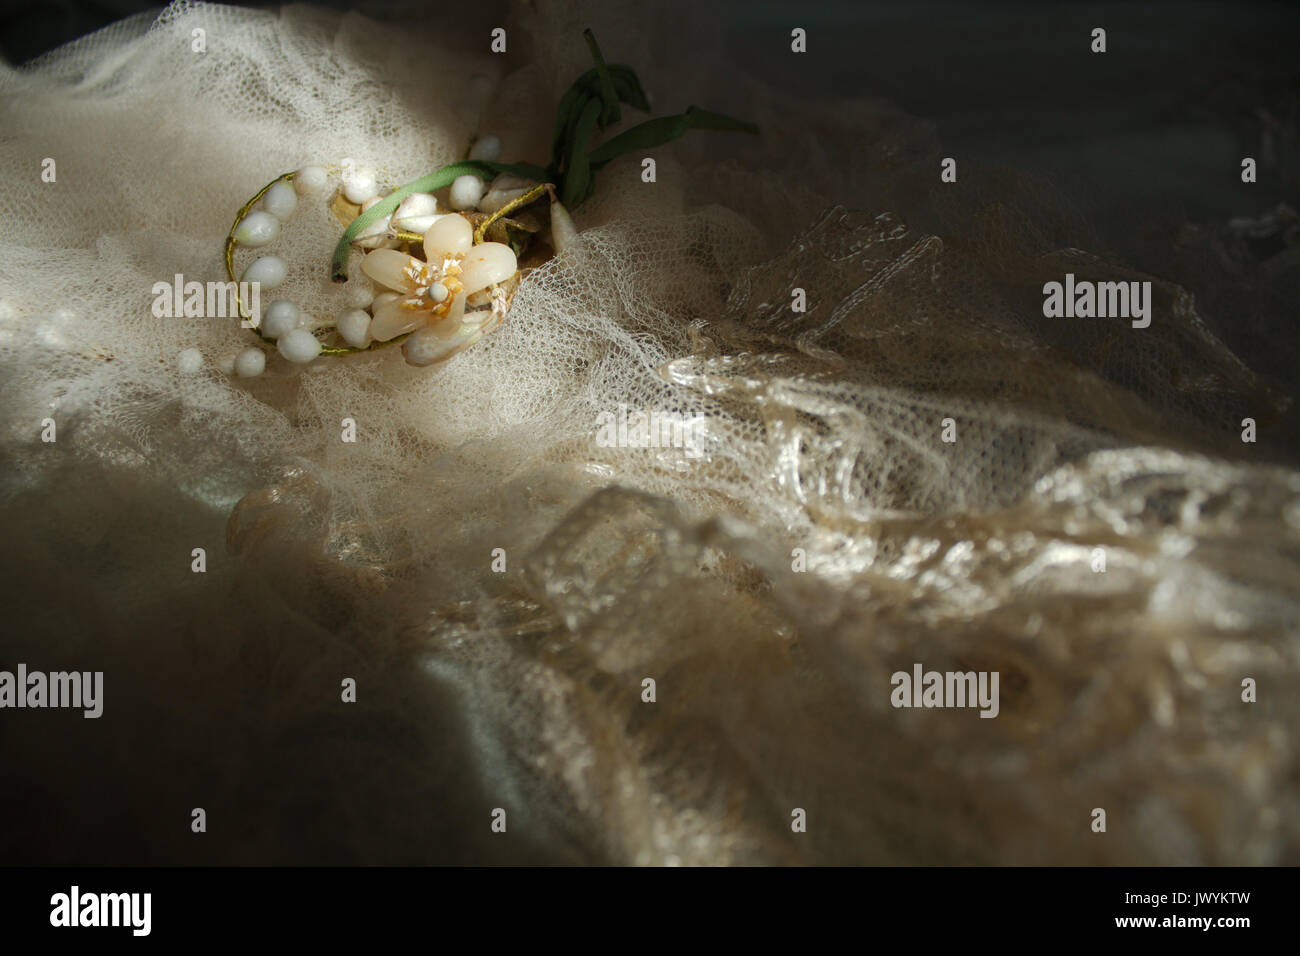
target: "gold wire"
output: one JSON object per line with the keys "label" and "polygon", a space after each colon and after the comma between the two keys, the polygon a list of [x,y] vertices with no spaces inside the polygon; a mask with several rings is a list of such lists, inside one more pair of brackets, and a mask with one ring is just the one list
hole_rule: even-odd
{"label": "gold wire", "polygon": [[[551,184],[541,184],[504,205],[492,214],[477,227],[473,235],[474,244],[481,244],[489,227],[500,218],[517,209],[527,205],[539,198],[543,193],[554,190]],[[495,297],[501,283],[493,283],[488,287],[489,295]]]}
{"label": "gold wire", "polygon": [[[237,244],[235,234],[239,226],[256,205],[274,185],[282,181],[292,181],[296,173],[290,172],[280,176],[266,185],[251,199],[239,209],[227,237],[224,250],[224,261],[229,282],[235,286],[235,299],[240,320],[252,321],[252,316],[245,309],[240,296],[238,284],[235,279],[233,265],[234,248]],[[262,333],[259,319],[259,325],[253,328],[264,341],[274,342]]]}
{"label": "gold wire", "polygon": [[474,244],[482,243],[489,227],[500,218],[534,201],[547,191],[550,184],[539,184],[539,185],[504,205],[479,224],[473,235]]}

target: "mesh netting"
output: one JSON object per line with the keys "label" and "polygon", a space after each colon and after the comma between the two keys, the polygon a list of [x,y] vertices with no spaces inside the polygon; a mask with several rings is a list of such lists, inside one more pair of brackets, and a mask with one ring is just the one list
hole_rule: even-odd
{"label": "mesh netting", "polygon": [[[593,25],[611,60],[642,66],[651,92],[686,81],[654,60],[668,23],[619,24],[608,11],[568,3],[524,5],[506,24],[514,46],[508,59],[450,28],[434,57],[423,38],[365,20],[292,6],[276,14],[184,3],[115,26],[2,76],[0,330],[8,504],[26,503],[71,463],[111,476],[56,506],[55,536],[96,543],[122,508],[149,509],[126,489],[139,475],[228,520],[229,561],[276,582],[275,598],[343,641],[357,661],[397,660],[460,686],[477,784],[551,843],[543,857],[643,862],[935,862],[1258,863],[1297,859],[1295,739],[1300,518],[1300,475],[1244,460],[1239,420],[1276,416],[1285,405],[1212,335],[1185,289],[1082,250],[1087,228],[1067,206],[994,189],[937,192],[931,130],[882,104],[860,104],[870,121],[845,136],[846,111],[786,105],[777,94],[732,76],[763,141],[719,149],[706,132],[659,151],[657,183],[642,183],[639,156],[610,163],[575,218],[583,241],[527,276],[501,329],[442,367],[411,369],[395,349],[293,367],[270,352],[265,376],[233,379],[229,363],[252,336],[232,320],[156,319],[149,310],[155,282],[222,279],[221,247],[234,212],[270,178],[308,163],[369,165],[392,188],[460,158],[479,131],[501,136],[505,160],[546,158],[556,100],[588,62],[581,27]],[[273,251],[291,264],[280,296],[327,320],[347,307],[326,268],[340,228],[324,202],[302,201]],[[1064,275],[1154,282],[1152,324],[1042,318],[1042,284]],[[1001,715],[891,708],[889,675],[920,660],[928,669],[999,671]],[[601,442],[599,422],[633,410],[683,425],[697,446]],[[158,585],[109,576],[103,592],[127,615]],[[188,553],[194,535],[161,519],[155,547]],[[1257,706],[1240,702],[1245,676],[1270,685]],[[59,422],[58,461],[39,435],[46,416]],[[1092,808],[1108,808],[1110,840],[1088,830]],[[204,369],[183,374],[175,357],[194,346]],[[161,753],[184,750],[184,736],[158,730]],[[808,833],[790,832],[793,807],[808,811]],[[40,181],[41,158],[57,160],[57,183]],[[875,204],[864,212],[842,208],[846,193]],[[257,627],[257,593],[237,613]],[[657,681],[657,702],[641,702],[645,677]],[[806,290],[807,311],[791,310],[793,288]],[[195,585],[167,578],[178,602]],[[349,417],[359,440],[339,440]]]}

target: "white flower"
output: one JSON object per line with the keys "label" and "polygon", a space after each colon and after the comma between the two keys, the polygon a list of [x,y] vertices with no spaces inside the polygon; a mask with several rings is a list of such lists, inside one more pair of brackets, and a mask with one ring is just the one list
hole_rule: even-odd
{"label": "white flower", "polygon": [[516,256],[509,246],[491,241],[473,246],[473,232],[469,221],[460,215],[447,215],[434,223],[424,235],[425,262],[392,249],[379,249],[369,254],[362,262],[362,271],[377,283],[399,293],[400,297],[377,305],[370,327],[371,338],[382,342],[426,326],[435,330],[440,337],[454,339],[464,324],[465,303],[468,296],[511,277],[517,269]]}

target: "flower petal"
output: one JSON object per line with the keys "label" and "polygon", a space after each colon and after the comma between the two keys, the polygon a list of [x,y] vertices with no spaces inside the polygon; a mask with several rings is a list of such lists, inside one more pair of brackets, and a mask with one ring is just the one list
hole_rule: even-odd
{"label": "flower petal", "polygon": [[485,242],[473,247],[466,256],[461,265],[463,270],[461,281],[467,294],[472,294],[494,283],[502,282],[514,274],[517,268],[517,259],[512,249],[504,244],[492,242]]}
{"label": "flower petal", "polygon": [[377,308],[369,328],[370,336],[377,341],[384,342],[417,328],[427,322],[430,313],[422,309],[408,305],[408,300],[403,299],[389,302]]}
{"label": "flower petal", "polygon": [[453,318],[449,317],[441,319],[435,317],[427,326],[429,334],[437,338],[449,339],[457,335],[466,323],[460,318]]}
{"label": "flower petal", "polygon": [[438,219],[424,235],[424,249],[428,262],[436,268],[440,266],[441,261],[444,255],[469,252],[473,242],[473,230],[468,220],[462,216],[454,214]]}
{"label": "flower petal", "polygon": [[443,361],[478,341],[484,332],[475,324],[465,323],[450,338],[437,335],[432,328],[421,329],[411,336],[403,345],[403,353],[408,363],[417,366],[425,366]]}
{"label": "flower petal", "polygon": [[452,327],[458,327],[465,312],[466,300],[466,294],[462,291],[455,296],[448,311],[445,321],[452,323]]}
{"label": "flower petal", "polygon": [[417,287],[412,272],[418,273],[425,264],[405,254],[393,249],[379,249],[366,256],[361,265],[362,271],[374,281],[388,288],[407,293],[411,292]]}

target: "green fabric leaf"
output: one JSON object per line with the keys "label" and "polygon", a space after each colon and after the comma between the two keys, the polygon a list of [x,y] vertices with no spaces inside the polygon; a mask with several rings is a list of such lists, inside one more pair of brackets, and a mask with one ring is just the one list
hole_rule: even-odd
{"label": "green fabric leaf", "polygon": [[565,173],[573,164],[575,153],[574,143],[577,136],[577,129],[588,105],[592,103],[600,103],[598,95],[594,91],[581,97],[576,107],[571,113],[564,134],[559,155],[557,169]]}
{"label": "green fabric leaf", "polygon": [[592,55],[599,80],[602,109],[598,124],[602,130],[621,120],[621,112],[618,105],[619,101],[609,69],[606,65],[593,32],[589,28],[584,30],[583,35]]}
{"label": "green fabric leaf", "polygon": [[650,110],[650,105],[638,78],[634,71],[625,66],[617,65],[610,65],[610,71],[618,97],[623,102],[647,114]]}
{"label": "green fabric leaf", "polygon": [[564,171],[561,198],[561,202],[572,210],[590,193],[590,176],[587,146],[601,113],[602,105],[599,100],[589,100],[576,125],[569,154],[567,158],[570,165]]}
{"label": "green fabric leaf", "polygon": [[588,158],[591,170],[596,170],[618,156],[634,150],[650,149],[679,138],[690,129],[706,129],[726,131],[739,131],[757,135],[759,131],[756,125],[720,114],[698,109],[692,106],[684,114],[647,120],[611,138],[592,151]]}
{"label": "green fabric leaf", "polygon": [[[587,102],[599,94],[601,81],[598,70],[594,67],[584,72],[567,90],[557,108],[548,178],[555,179],[564,167],[565,154],[564,148]],[[607,68],[618,100],[643,112],[650,112],[650,106],[636,73],[629,66],[622,64],[608,64]]]}
{"label": "green fabric leaf", "polygon": [[556,112],[556,121],[552,143],[551,168],[558,171],[562,167],[563,149],[568,133],[572,128],[586,103],[594,93],[598,80],[596,72],[594,68],[585,72],[571,85],[562,98]]}

